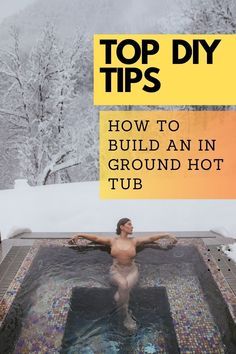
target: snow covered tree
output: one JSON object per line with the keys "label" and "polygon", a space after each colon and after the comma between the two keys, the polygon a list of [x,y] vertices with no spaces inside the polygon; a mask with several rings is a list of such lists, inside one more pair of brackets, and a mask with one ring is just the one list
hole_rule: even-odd
{"label": "snow covered tree", "polygon": [[[66,121],[70,110],[70,105],[75,96],[74,89],[78,66],[76,62],[79,57],[79,41],[77,40],[70,49],[61,48],[56,37],[52,26],[46,26],[42,36],[35,47],[27,58],[22,55],[20,49],[19,33],[15,30],[13,31],[14,47],[12,51],[3,52],[0,59],[0,72],[11,80],[11,84],[4,98],[3,105],[0,109],[0,114],[8,118],[13,133],[10,140],[10,145],[17,154],[20,164],[21,177],[27,178],[31,184],[45,184],[50,182],[58,182],[69,181],[68,169],[81,163],[84,158],[78,143],[79,132]],[[83,144],[83,135],[80,140]]]}
{"label": "snow covered tree", "polygon": [[197,0],[192,0],[188,6],[184,1],[182,6],[184,18],[189,20],[187,25],[186,25],[183,32],[190,33],[235,33],[236,29],[236,7],[235,0]]}
{"label": "snow covered tree", "polygon": [[[184,23],[182,33],[204,33],[208,34],[221,33],[236,33],[236,5],[234,0],[192,0],[188,3],[182,0],[182,5],[183,21],[179,21]],[[235,108],[232,106],[227,106],[220,105],[216,106],[188,106],[187,109],[196,110],[229,110]]]}

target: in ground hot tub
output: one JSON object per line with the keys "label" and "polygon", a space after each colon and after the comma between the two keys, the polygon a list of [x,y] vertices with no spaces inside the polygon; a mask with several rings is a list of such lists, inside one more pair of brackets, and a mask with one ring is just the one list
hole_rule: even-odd
{"label": "in ground hot tub", "polygon": [[[41,245],[38,249],[2,324],[0,336],[1,353],[82,353],[171,353],[236,353],[235,325],[226,303],[204,260],[200,249],[195,245],[181,243],[169,250],[161,250],[155,245],[147,245],[139,250],[136,258],[140,271],[140,277],[137,285],[131,292],[130,307],[138,322],[138,329],[132,334],[124,328],[116,311],[113,297],[115,289],[109,282],[109,270],[112,263],[112,258],[109,253],[109,248],[101,246],[91,246],[69,247],[55,241],[49,245]],[[11,296],[9,288],[7,296]]]}

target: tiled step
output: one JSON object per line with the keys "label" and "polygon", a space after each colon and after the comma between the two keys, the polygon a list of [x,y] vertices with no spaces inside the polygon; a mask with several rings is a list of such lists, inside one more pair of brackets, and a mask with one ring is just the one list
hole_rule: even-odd
{"label": "tiled step", "polygon": [[1,300],[15,276],[21,265],[31,247],[27,246],[13,246],[8,253],[0,265],[0,300]]}

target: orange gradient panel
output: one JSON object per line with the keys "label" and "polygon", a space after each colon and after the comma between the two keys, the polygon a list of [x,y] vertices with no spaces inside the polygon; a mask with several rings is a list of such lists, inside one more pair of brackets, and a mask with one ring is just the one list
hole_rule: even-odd
{"label": "orange gradient panel", "polygon": [[236,199],[236,111],[231,111],[104,111],[100,113],[100,198],[105,199]]}

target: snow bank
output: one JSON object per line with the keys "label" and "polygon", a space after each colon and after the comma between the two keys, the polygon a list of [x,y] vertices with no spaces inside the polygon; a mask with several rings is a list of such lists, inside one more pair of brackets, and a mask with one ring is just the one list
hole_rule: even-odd
{"label": "snow bank", "polygon": [[134,226],[134,231],[203,231],[225,227],[229,236],[236,238],[236,223],[235,219],[236,201],[232,200],[100,200],[99,195],[99,182],[85,182],[53,185],[30,187],[27,183],[18,181],[15,185],[15,190],[0,190],[0,231],[3,239],[9,235],[13,226],[30,229],[34,232],[100,232],[114,232],[117,220],[123,217],[128,217],[132,219]]}
{"label": "snow bank", "polygon": [[28,233],[32,232],[31,229],[25,228],[21,228],[17,226],[13,226],[9,231],[7,235],[6,234],[6,238],[11,238],[19,235],[24,233]]}
{"label": "snow bank", "polygon": [[231,244],[227,246],[222,246],[222,249],[225,254],[231,259],[236,262],[236,243],[232,244]]}

